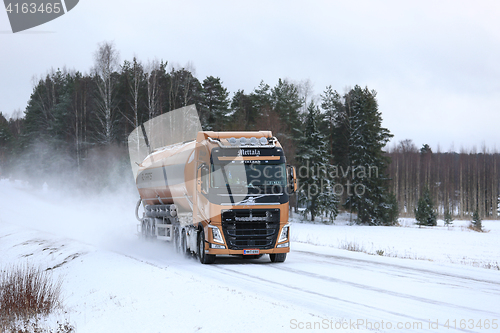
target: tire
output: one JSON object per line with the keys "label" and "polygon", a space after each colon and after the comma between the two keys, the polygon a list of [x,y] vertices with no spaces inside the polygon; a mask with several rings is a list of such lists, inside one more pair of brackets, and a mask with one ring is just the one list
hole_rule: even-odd
{"label": "tire", "polygon": [[279,253],[275,254],[270,254],[270,258],[271,262],[276,263],[284,262],[286,259],[287,253]]}
{"label": "tire", "polygon": [[143,219],[141,222],[141,237],[143,240],[147,239],[147,219]]}
{"label": "tire", "polygon": [[180,246],[180,251],[183,256],[189,256],[190,253],[187,247],[187,240],[186,231],[184,230],[182,230]]}
{"label": "tire", "polygon": [[174,227],[174,246],[176,254],[181,252],[181,243],[179,229],[178,227]]}
{"label": "tire", "polygon": [[214,255],[210,255],[205,253],[205,242],[204,231],[205,230],[201,229],[198,238],[198,255],[199,259],[202,264],[211,264],[215,262],[216,256]]}
{"label": "tire", "polygon": [[150,240],[156,239],[155,228],[156,230],[156,223],[155,219],[150,219],[150,223],[149,234]]}
{"label": "tire", "polygon": [[141,230],[143,238],[146,240],[151,240],[154,236],[154,228],[153,219],[149,218],[145,218],[144,220],[143,218],[142,226]]}

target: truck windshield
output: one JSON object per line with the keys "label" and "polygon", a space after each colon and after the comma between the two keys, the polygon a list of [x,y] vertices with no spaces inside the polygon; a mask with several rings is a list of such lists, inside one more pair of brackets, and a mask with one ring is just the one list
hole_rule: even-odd
{"label": "truck windshield", "polygon": [[284,164],[244,164],[245,174],[240,171],[242,166],[241,164],[217,164],[212,165],[211,180],[211,188],[226,188],[226,183],[224,173],[226,174],[228,185],[233,186],[251,187],[272,186],[286,186],[286,169]]}

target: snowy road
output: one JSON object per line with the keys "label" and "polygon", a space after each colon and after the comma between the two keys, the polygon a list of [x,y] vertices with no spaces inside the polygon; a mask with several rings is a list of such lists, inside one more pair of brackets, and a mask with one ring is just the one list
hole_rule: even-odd
{"label": "snowy road", "polygon": [[[107,320],[124,320],[132,305],[137,313],[147,313],[154,319],[156,309],[163,306],[160,287],[157,294],[154,287],[159,279],[172,284],[163,293],[177,292],[173,299],[169,299],[171,316],[176,317],[191,312],[207,311],[215,315],[222,308],[222,321],[228,320],[223,313],[230,313],[238,318],[233,324],[252,332],[261,330],[262,325],[249,319],[256,317],[266,322],[265,327],[272,321],[278,331],[292,331],[312,328],[328,330],[338,328],[347,331],[378,329],[382,331],[435,331],[453,331],[478,332],[486,323],[492,329],[498,322],[499,314],[500,284],[497,271],[375,256],[297,243],[284,264],[271,264],[267,256],[257,259],[246,260],[230,257],[222,257],[213,265],[202,265],[193,258],[183,258],[173,252],[170,244],[132,239],[116,248],[108,250],[98,249],[75,240],[61,239],[53,235],[26,230],[4,223],[0,227],[10,232],[1,235],[0,239],[7,248],[5,252],[12,260],[30,255],[52,267],[60,267],[62,275],[70,276],[66,289],[73,291],[68,300],[77,322],[84,316],[85,323],[78,323],[82,331],[97,331],[95,326],[86,326],[88,316],[99,322],[98,312],[103,308],[109,309],[118,296],[120,306],[114,308]],[[133,276],[151,285],[152,290],[136,289],[139,282],[124,278]],[[203,315],[197,324],[201,331],[212,331],[203,327]],[[218,306],[207,309],[207,302],[211,301]],[[51,255],[41,256],[47,249],[51,249]],[[181,321],[175,324],[179,327],[184,327]],[[74,291],[72,286],[78,286],[78,292]],[[87,306],[93,307],[94,311],[88,311]],[[73,261],[65,265],[59,265],[67,261]],[[248,304],[249,312],[244,311]],[[276,316],[271,313],[275,308]]]}
{"label": "snowy road", "polygon": [[[202,265],[195,259],[183,258],[173,252],[171,244],[142,241],[135,236],[135,221],[129,217],[135,200],[122,200],[118,205],[108,205],[110,201],[99,198],[83,201],[37,194],[11,187],[0,193],[0,267],[27,260],[45,266],[64,279],[65,303],[70,321],[74,323],[78,332],[226,332],[359,331],[500,332],[500,271],[454,264],[385,257],[296,242],[292,242],[292,250],[285,263],[272,264],[267,256],[257,259],[244,260],[231,257],[218,258],[215,265]],[[29,209],[22,209],[23,202],[30,202]]]}
{"label": "snowy road", "polygon": [[[305,308],[311,314],[318,317],[315,322],[325,329],[331,329],[340,320],[344,321],[344,328],[394,330],[408,328],[415,331],[437,330],[476,332],[486,325],[495,328],[500,316],[500,283],[498,272],[481,269],[459,267],[391,258],[383,258],[304,244],[294,244],[294,250],[284,264],[271,264],[266,257],[256,260],[243,260],[236,258],[219,258],[215,265],[209,266],[193,265],[174,263],[178,265],[178,269],[223,283],[234,288],[256,292],[286,303]],[[315,323],[299,318],[280,318],[293,330]]]}

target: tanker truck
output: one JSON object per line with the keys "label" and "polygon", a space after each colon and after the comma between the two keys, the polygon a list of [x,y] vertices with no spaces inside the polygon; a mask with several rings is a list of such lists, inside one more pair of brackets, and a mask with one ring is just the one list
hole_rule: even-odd
{"label": "tanker truck", "polygon": [[283,148],[270,131],[238,132],[201,131],[195,107],[191,106],[166,113],[136,128],[129,136],[129,151],[136,184],[140,197],[136,207],[136,217],[139,221],[138,231],[142,238],[172,242],[177,252],[187,255],[196,255],[202,264],[215,263],[216,256],[233,255],[256,259],[268,253],[272,262],[284,262],[290,249],[289,196],[297,189],[295,167],[287,166]]}

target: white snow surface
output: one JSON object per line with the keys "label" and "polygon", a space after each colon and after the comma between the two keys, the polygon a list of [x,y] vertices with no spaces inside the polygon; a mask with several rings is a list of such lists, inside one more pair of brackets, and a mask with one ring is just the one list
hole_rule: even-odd
{"label": "white snow surface", "polygon": [[[66,318],[80,332],[272,332],[321,331],[364,332],[440,331],[491,332],[494,322],[500,327],[500,270],[483,268],[500,262],[499,221],[483,221],[488,233],[477,233],[461,227],[467,221],[455,221],[454,227],[419,228],[412,225],[412,219],[401,219],[402,227],[368,227],[347,225],[347,216],[341,216],[335,225],[303,223],[295,216],[292,225],[292,250],[285,263],[271,264],[267,255],[255,261],[229,257],[219,258],[215,265],[202,265],[195,259],[181,257],[174,253],[171,244],[160,242],[144,242],[137,237],[134,213],[137,194],[130,190],[89,196],[54,191],[48,185],[38,191],[21,182],[0,180],[0,268],[27,261],[43,268],[51,268],[55,278],[62,277],[65,313],[58,313],[52,321]],[[367,253],[343,250],[346,244],[356,245]],[[384,251],[384,255],[370,255],[378,250]],[[485,330],[486,321],[491,328]]]}
{"label": "white snow surface", "polygon": [[486,233],[479,233],[467,228],[471,222],[462,220],[454,221],[451,226],[444,226],[444,221],[440,220],[437,227],[420,227],[415,224],[415,219],[405,218],[399,218],[400,227],[381,227],[350,225],[348,214],[341,214],[333,227],[328,223],[305,223],[299,219],[297,214],[294,218],[292,240],[296,242],[339,248],[344,248],[348,245],[355,245],[364,252],[377,255],[377,251],[383,251],[384,256],[423,260],[445,263],[459,263],[467,265],[482,267],[490,267],[500,269],[500,220],[483,220],[483,229]]}

